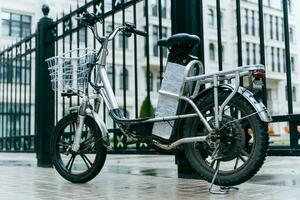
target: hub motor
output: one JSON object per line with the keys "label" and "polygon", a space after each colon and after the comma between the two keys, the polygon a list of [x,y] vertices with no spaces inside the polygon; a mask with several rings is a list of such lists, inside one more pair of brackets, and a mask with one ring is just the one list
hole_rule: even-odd
{"label": "hub motor", "polygon": [[[219,148],[218,157],[222,161],[229,161],[237,157],[240,153],[240,152],[244,145],[246,138],[245,133],[238,121],[234,121],[233,122],[234,118],[226,115],[224,115],[219,123],[220,125],[220,129],[210,136],[210,140],[209,138],[208,143],[209,148],[214,152],[215,148]],[[209,119],[209,123],[213,128],[215,124],[215,120],[213,117],[210,121]]]}

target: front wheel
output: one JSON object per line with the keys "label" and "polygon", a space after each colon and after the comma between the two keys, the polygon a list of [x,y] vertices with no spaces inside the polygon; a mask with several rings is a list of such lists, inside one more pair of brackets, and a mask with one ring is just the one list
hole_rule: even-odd
{"label": "front wheel", "polygon": [[104,164],[106,158],[107,150],[102,144],[100,131],[92,117],[86,116],[85,118],[81,140],[80,147],[78,152],[74,152],[71,150],[71,146],[73,143],[76,129],[77,125],[78,113],[72,113],[67,116],[61,119],[57,124],[51,138],[50,145],[50,151],[53,163],[56,169],[61,176],[67,180],[74,183],[83,183],[88,181],[94,178],[101,170]]}
{"label": "front wheel", "polygon": [[[219,165],[219,172],[215,184],[226,186],[231,186],[240,184],[248,180],[255,175],[262,165],[265,159],[268,149],[268,142],[269,138],[266,124],[262,122],[252,105],[244,98],[240,95],[235,95],[230,101],[222,114],[222,119],[219,130],[209,142],[195,143],[184,144],[184,151],[191,165],[199,174],[204,179],[211,182]],[[214,119],[214,95],[211,93],[195,103],[213,129],[215,124]],[[193,118],[186,121],[184,129],[184,137],[191,137],[208,135],[208,132],[199,118]],[[229,92],[219,92],[219,106],[228,97]]]}

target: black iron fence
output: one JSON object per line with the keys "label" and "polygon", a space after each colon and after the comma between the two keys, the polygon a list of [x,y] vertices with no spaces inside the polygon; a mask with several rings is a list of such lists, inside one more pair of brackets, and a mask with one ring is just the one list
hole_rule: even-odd
{"label": "black iron fence", "polygon": [[[44,59],[48,57],[66,52],[74,48],[100,48],[95,39],[88,29],[73,19],[87,11],[99,14],[104,21],[99,27],[101,34],[107,34],[119,25],[127,21],[137,24],[138,29],[144,29],[148,32],[148,36],[144,38],[135,37],[127,38],[123,35],[118,36],[112,43],[110,49],[108,72],[114,90],[126,116],[133,118],[143,115],[151,115],[152,110],[149,101],[155,104],[157,96],[156,91],[159,87],[166,58],[166,50],[159,47],[154,43],[160,38],[171,35],[171,22],[173,33],[184,32],[197,34],[201,39],[201,43],[195,53],[206,66],[211,66],[212,51],[217,51],[216,63],[218,71],[227,67],[226,62],[231,59],[236,60],[235,66],[240,66],[254,62],[265,64],[267,68],[267,80],[263,88],[262,98],[265,103],[269,103],[267,98],[274,95],[268,93],[273,83],[281,80],[285,81],[287,94],[282,106],[288,108],[285,114],[278,116],[274,116],[274,122],[283,123],[289,133],[290,142],[279,146],[276,142],[271,148],[270,155],[299,155],[299,115],[295,115],[293,111],[293,77],[293,72],[295,63],[290,48],[291,27],[289,23],[290,1],[283,0],[281,6],[276,10],[277,14],[270,14],[264,11],[272,8],[264,0],[250,1],[229,1],[236,16],[234,21],[235,35],[235,41],[229,41],[227,36],[229,30],[225,26],[233,22],[226,20],[225,10],[229,8],[222,4],[220,0],[212,1],[203,1],[159,0],[155,1],[141,0],[120,1],[116,0],[107,1],[93,0],[84,4],[54,20],[45,17],[40,21],[37,34],[33,34],[10,47],[0,52],[1,112],[0,125],[0,151],[38,151],[49,138],[50,131],[44,135],[45,124],[51,128],[65,113],[65,108],[79,104],[78,96],[68,97],[62,97],[50,89],[49,78],[39,74],[47,72]],[[153,152],[146,144],[132,144],[130,139],[120,134],[115,125],[107,115],[106,108],[102,107],[103,118],[111,130],[111,143],[117,153],[124,152],[146,153]],[[281,64],[273,63],[274,57],[278,55]],[[45,107],[49,118],[53,117],[53,121],[45,119]],[[250,51],[254,54],[259,55],[259,59],[250,56]],[[206,39],[210,32],[214,32],[213,37]],[[43,155],[47,151],[46,147],[39,154]],[[272,46],[273,39],[278,45]],[[282,35],[278,33],[277,29],[281,29]],[[228,57],[228,52],[234,56]],[[55,100],[49,100],[49,96]],[[270,109],[275,106],[269,105]],[[272,125],[270,124],[270,135]],[[278,99],[282,97],[278,94]]]}
{"label": "black iron fence", "polygon": [[0,83],[1,87],[0,92],[0,135],[0,151],[13,151],[17,152],[21,151],[28,152],[34,152],[35,148],[34,119],[34,81],[33,81],[35,65],[34,61],[35,55],[35,34],[32,35],[9,47],[0,52]]}
{"label": "black iron fence", "polygon": [[[143,111],[146,115],[151,115],[150,106],[146,105],[142,112],[141,109],[143,100],[147,99],[151,103],[150,97],[153,90],[153,73],[150,68],[150,60],[149,37],[139,38],[135,35],[130,39],[121,34],[112,41],[108,58],[108,71],[113,90],[117,96],[118,102],[122,108],[125,116],[137,119]],[[73,11],[57,20],[49,27],[49,31],[53,32],[53,39],[49,44],[53,43],[55,47],[55,55],[60,54],[68,51],[74,48],[89,48],[98,49],[100,47],[95,38],[87,28],[76,21],[74,19],[86,11],[95,13],[101,16],[102,22],[98,27],[99,32],[104,35],[110,33],[118,26],[128,21],[136,24],[138,29],[144,29],[149,33],[149,24],[148,1],[134,0],[136,1],[104,1],[95,0],[89,2]],[[135,152],[144,153],[148,153],[153,152],[146,143],[141,143],[133,144],[130,138],[124,136],[110,119],[104,105],[102,108],[103,118],[109,127],[111,143],[114,150],[113,153]],[[76,96],[70,97],[61,97],[57,92],[55,95],[55,118],[57,122],[65,113],[66,108],[79,104],[80,99]],[[163,50],[158,50],[158,47],[151,45],[153,50],[154,57],[160,61],[153,64],[157,68],[162,69],[164,57]],[[156,40],[162,36],[162,9],[157,9],[157,15],[155,25],[158,30]],[[146,83],[144,88],[140,87],[141,83],[144,79]]]}
{"label": "black iron fence", "polygon": [[[49,10],[43,6],[44,17],[40,20],[37,26],[37,33],[30,36],[20,41],[16,44],[0,52],[1,66],[1,79],[3,90],[1,109],[1,116],[2,130],[0,138],[0,151],[36,151],[40,160],[48,151],[48,143],[52,127],[64,115],[67,108],[78,104],[80,100],[78,96],[66,97],[52,91],[46,65],[44,60],[52,56],[64,53],[75,48],[89,48],[96,49],[100,47],[92,33],[75,19],[86,11],[96,13],[102,18],[102,22],[99,26],[100,34],[108,34],[118,26],[128,21],[136,24],[138,29],[144,29],[149,33],[149,11],[152,19],[151,32],[155,32],[150,42],[149,37],[139,38],[135,35],[130,39],[121,34],[112,41],[108,58],[108,71],[111,83],[119,103],[127,117],[136,118],[142,115],[152,115],[150,107],[152,93],[154,97],[162,78],[163,63],[166,59],[166,49],[159,48],[156,44],[157,39],[171,34],[170,25],[163,26],[171,17],[166,12],[170,13],[170,9],[165,3],[150,8],[147,1],[136,0],[128,1],[114,1],[92,0],[81,6],[77,5],[75,10],[70,9],[68,14],[54,20],[47,17]],[[154,151],[144,143],[133,144],[130,139],[121,134],[115,125],[108,117],[105,106],[102,107],[103,118],[108,124],[111,137],[111,143],[115,153],[131,152],[150,153]],[[156,60],[150,64],[150,56]],[[26,69],[26,74],[22,71]],[[49,158],[45,158],[46,163]]]}
{"label": "black iron fence", "polygon": [[[262,100],[269,109],[273,117],[273,123],[269,123],[269,131],[271,139],[270,155],[299,155],[299,145],[300,115],[294,113],[299,113],[299,106],[297,101],[298,71],[295,62],[298,53],[296,49],[296,38],[295,28],[298,24],[295,20],[296,8],[297,5],[295,1],[286,0],[275,2],[259,0],[241,1],[242,0],[229,1],[229,7],[224,4],[219,0],[214,1],[198,1],[182,2],[174,0],[173,18],[178,20],[172,24],[174,31],[191,32],[200,36],[202,41],[197,53],[201,61],[206,65],[211,61],[211,43],[217,50],[217,60],[218,70],[222,70],[225,67],[224,60],[228,59],[235,60],[234,65],[237,66],[260,63],[266,66],[266,78],[260,96]],[[230,9],[235,15],[234,21],[226,22],[226,15],[224,11]],[[232,26],[235,30],[234,38],[233,42],[231,37],[228,42],[228,32],[232,32]],[[283,135],[287,136],[285,141],[275,139]],[[207,38],[212,31],[217,32],[207,40],[204,39],[205,35]],[[178,14],[183,7],[185,10],[179,17]],[[234,44],[225,46],[224,42]],[[198,19],[197,23],[194,23],[193,19]],[[207,18],[207,22],[202,20]],[[183,19],[182,16],[188,16]],[[281,91],[277,88],[281,87]],[[293,50],[291,53],[291,46]],[[205,60],[207,57],[209,61]]]}

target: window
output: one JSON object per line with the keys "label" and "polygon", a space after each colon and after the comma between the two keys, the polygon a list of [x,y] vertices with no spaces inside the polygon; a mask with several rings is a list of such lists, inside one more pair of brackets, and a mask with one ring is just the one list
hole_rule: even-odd
{"label": "window", "polygon": [[272,69],[273,73],[275,71],[275,67],[274,54],[274,47],[271,47],[271,57]]}
{"label": "window", "polygon": [[[120,75],[120,81],[119,79],[120,83],[119,82],[120,86],[120,89],[123,89],[128,90],[128,70],[125,68],[126,69],[122,68]],[[124,81],[125,83],[125,88],[124,85]]]}
{"label": "window", "polygon": [[224,45],[221,46],[222,50],[221,48],[222,58],[222,62],[226,61],[225,60],[224,55]]}
{"label": "window", "polygon": [[256,11],[252,10],[252,35],[255,36],[255,12]]}
{"label": "window", "polygon": [[296,98],[296,88],[297,87],[293,86],[292,91],[292,95],[293,101],[294,101],[298,100]]}
{"label": "window", "polygon": [[158,54],[159,49],[157,43],[159,37],[158,36],[158,26],[154,25],[153,28],[153,54],[154,56],[158,56],[159,52]]}
{"label": "window", "polygon": [[220,18],[221,26],[223,29],[223,12],[220,12]]}
{"label": "window", "polygon": [[273,17],[274,16],[270,15],[270,25],[269,23],[270,27],[270,39],[273,39]]}
{"label": "window", "polygon": [[[112,25],[107,25],[105,30],[106,34],[106,36],[108,36],[113,32]],[[109,48],[113,47],[112,46],[112,42],[109,42],[108,45]],[[126,41],[127,39],[128,41],[128,39],[126,36],[125,43]],[[122,35],[118,36],[121,37],[121,36]]]}
{"label": "window", "polygon": [[158,92],[161,86],[161,77],[159,71],[157,74],[156,83],[156,88]]}
{"label": "window", "polygon": [[107,69],[107,75],[110,83],[113,84],[113,69],[110,65]]}
{"label": "window", "polygon": [[130,116],[130,115],[127,109],[125,111],[123,107],[120,107],[120,109],[122,112],[124,116],[125,117],[129,118]]}
{"label": "window", "polygon": [[[149,72],[149,91],[153,91],[153,73],[151,72]],[[145,74],[146,85],[145,83],[146,88],[145,88],[147,92],[148,87],[147,89],[148,82],[147,77],[148,79],[147,75],[147,71]]]}
{"label": "window", "polygon": [[[157,42],[159,38],[159,27],[157,25],[153,25],[153,55],[155,56],[159,56],[159,46],[158,48]],[[162,27],[162,33],[161,38],[166,38],[167,36],[167,29],[166,27]],[[163,57],[167,57],[167,48],[163,47],[162,49],[163,51]]]}
{"label": "window", "polygon": [[283,18],[281,18],[282,32],[281,30],[282,35],[281,38],[282,36],[282,41],[285,41],[285,37],[284,28],[284,22]]}
{"label": "window", "polygon": [[281,65],[280,52],[280,48],[277,48],[277,62],[278,72],[281,72]]}
{"label": "window", "polygon": [[292,0],[288,0],[288,8],[291,13],[292,10]]}
{"label": "window", "polygon": [[25,84],[30,84],[31,80],[30,81],[31,71],[31,61],[27,60],[28,61],[22,60],[14,60],[11,66],[10,62],[11,63],[10,61],[6,62],[3,63],[3,67],[0,71],[0,81],[2,81],[6,83]]}
{"label": "window", "polygon": [[257,63],[256,56],[256,45],[257,44],[253,43],[253,64],[256,64]]}
{"label": "window", "polygon": [[161,12],[162,18],[166,18],[167,16],[167,4],[166,0],[161,0],[161,10],[162,8]]}
{"label": "window", "polygon": [[289,31],[289,36],[290,42],[293,42],[294,40],[294,32],[293,28],[290,28]]}
{"label": "window", "polygon": [[[167,38],[167,27],[162,27],[162,36],[160,37],[164,38]],[[167,57],[168,51],[169,50],[165,47],[161,48],[163,49],[163,57]]]}
{"label": "window", "polygon": [[[292,88],[292,100],[294,101],[298,100],[296,98],[296,88],[294,85]],[[285,89],[286,93],[286,100],[288,100],[288,89],[286,85]]]}
{"label": "window", "polygon": [[[148,55],[147,56],[148,52],[150,55],[150,51],[147,44],[149,41],[147,37],[144,37],[144,56],[147,57]],[[149,31],[149,27],[148,29],[148,31],[145,25],[144,27],[144,31],[147,32]]]}
{"label": "window", "polygon": [[86,41],[86,28],[84,27],[80,29],[79,30],[78,35],[78,39],[80,43],[85,43]]}
{"label": "window", "polygon": [[286,72],[286,54],[284,48],[283,50],[283,70],[285,74]]}
{"label": "window", "polygon": [[248,42],[246,42],[246,62],[248,66],[250,63],[250,43]]}
{"label": "window", "polygon": [[128,37],[124,36],[121,32],[119,35],[119,48],[123,48],[128,49]]}
{"label": "window", "polygon": [[294,72],[295,70],[295,58],[293,57],[291,57],[290,62],[291,71]]}
{"label": "window", "polygon": [[2,103],[1,105],[0,103],[0,108],[2,112],[0,114],[0,120],[2,120],[3,124],[3,130],[5,130],[8,136],[17,136],[31,134],[29,133],[30,121],[30,114],[31,106],[30,104],[14,103]]}
{"label": "window", "polygon": [[112,25],[107,25],[106,30],[106,34],[107,36],[111,34],[113,32],[112,27]]}
{"label": "window", "polygon": [[248,9],[245,9],[245,22],[246,20],[245,27],[245,34],[249,34],[249,27],[248,29],[249,25],[249,22]]}
{"label": "window", "polygon": [[215,61],[215,47],[213,43],[210,43],[209,46],[209,57],[211,61]]}
{"label": "window", "polygon": [[209,26],[212,26],[213,28],[214,24],[214,13],[213,9],[209,9],[208,12],[208,22]]}
{"label": "window", "polygon": [[276,36],[276,40],[279,40],[279,20],[277,16],[276,15],[275,22]]}
{"label": "window", "polygon": [[153,0],[151,1],[152,11],[152,15],[154,16],[158,16],[158,5],[157,0]]}
{"label": "window", "polygon": [[17,14],[13,13],[3,12],[1,13],[2,25],[2,35],[6,36],[21,37],[25,37],[31,34],[31,16]]}
{"label": "window", "polygon": [[112,0],[105,0],[105,4],[112,4]]}

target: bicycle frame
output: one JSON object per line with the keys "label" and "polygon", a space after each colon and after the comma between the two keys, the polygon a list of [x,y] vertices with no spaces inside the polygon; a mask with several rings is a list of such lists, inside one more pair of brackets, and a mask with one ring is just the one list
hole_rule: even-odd
{"label": "bicycle frame", "polygon": [[[94,85],[98,86],[97,87],[96,93],[91,96],[87,94],[82,94],[82,103],[79,109],[79,124],[83,123],[84,115],[89,115],[94,118],[102,133],[102,137],[108,144],[108,131],[98,112],[99,109],[92,110],[88,105],[89,100],[95,99],[99,105],[103,99],[113,120],[117,123],[124,134],[128,134],[122,125],[135,124],[141,124],[181,119],[185,118],[198,117],[208,131],[210,135],[220,128],[219,122],[222,121],[222,114],[225,107],[236,94],[238,93],[245,97],[253,106],[262,121],[269,122],[272,120],[265,106],[254,98],[252,93],[244,88],[240,87],[240,78],[244,76],[249,76],[258,71],[264,71],[264,65],[253,65],[245,66],[210,74],[201,74],[204,70],[201,62],[197,60],[191,61],[185,68],[185,77],[183,89],[184,90],[182,94],[187,94],[188,84],[195,81],[197,83],[191,96],[175,94],[167,91],[159,90],[159,94],[187,102],[193,109],[195,113],[161,117],[156,117],[148,119],[128,119],[124,118],[120,110],[115,96],[109,81],[106,70],[106,57],[108,53],[108,42],[114,38],[118,32],[124,30],[124,26],[120,26],[113,31],[108,37],[100,37],[95,27],[92,29],[96,37],[101,42],[102,47],[98,53],[97,62],[95,66],[96,70],[96,76]],[[207,83],[212,84],[214,96],[214,108],[215,128],[212,128],[211,126],[197,107],[193,100],[197,96],[200,91],[200,86]],[[156,140],[152,140],[153,144],[163,149],[169,150],[174,148],[181,144],[195,142],[201,142],[206,141],[207,136],[199,136],[197,137],[182,138],[168,145],[163,144]],[[219,107],[218,96],[218,87],[227,87],[232,91],[223,103]],[[78,151],[81,134],[80,125],[76,131],[74,142],[72,146],[72,151]],[[232,80],[230,79],[235,79],[235,83],[233,86],[229,84],[220,84],[221,81]],[[199,69],[200,75],[192,76],[192,70],[196,67]]]}

